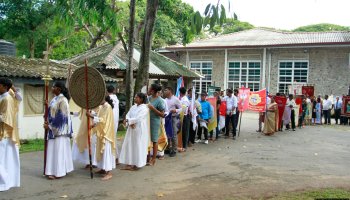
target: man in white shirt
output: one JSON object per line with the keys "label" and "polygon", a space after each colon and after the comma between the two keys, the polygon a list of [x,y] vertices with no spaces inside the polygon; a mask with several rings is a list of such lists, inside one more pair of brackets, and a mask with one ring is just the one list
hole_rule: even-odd
{"label": "man in white shirt", "polygon": [[225,137],[227,138],[229,137],[229,133],[230,123],[232,124],[233,130],[233,138],[235,141],[236,137],[236,123],[235,125],[236,109],[238,104],[236,96],[233,95],[233,93],[232,89],[227,89],[226,91],[227,96],[224,97],[223,101],[226,101],[227,108],[226,111],[225,126],[226,132]]}
{"label": "man in white shirt", "polygon": [[179,114],[182,109],[181,103],[179,99],[175,96],[172,94],[174,94],[173,91],[174,91],[171,87],[167,87],[164,91],[165,96],[166,98],[167,106],[169,110],[170,113],[172,113],[172,122],[173,134],[173,138],[170,138],[168,139],[169,143],[169,148],[170,152],[169,153],[170,157],[175,157],[176,155],[177,148],[178,144],[178,140],[177,136],[179,129],[178,124],[180,123]]}
{"label": "man in white shirt", "polygon": [[[286,103],[286,107],[289,107],[291,110],[291,121],[292,129],[294,132],[296,127],[295,124],[295,110],[293,110],[297,107],[292,94],[289,94],[289,97]],[[289,130],[290,128],[289,124],[286,125],[286,130]]]}
{"label": "man in white shirt", "polygon": [[326,124],[330,125],[331,124],[330,120],[331,118],[330,114],[331,115],[332,103],[330,99],[329,100],[328,95],[325,95],[325,99],[323,101],[323,105],[322,103],[323,109],[324,120],[324,124]]}

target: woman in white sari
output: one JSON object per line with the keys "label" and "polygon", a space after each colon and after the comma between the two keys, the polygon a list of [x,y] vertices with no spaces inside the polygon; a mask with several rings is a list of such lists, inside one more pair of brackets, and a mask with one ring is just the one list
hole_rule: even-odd
{"label": "woman in white sari", "polygon": [[149,110],[147,105],[145,104],[146,100],[146,96],[142,93],[137,93],[134,100],[136,104],[132,106],[126,116],[125,122],[128,126],[127,132],[123,143],[120,155],[119,162],[127,166],[123,170],[136,170],[146,165],[146,162],[148,150],[150,129],[149,128]]}
{"label": "woman in white sari", "polygon": [[68,91],[63,82],[55,82],[52,88],[52,92],[55,96],[51,101],[49,105],[48,117],[48,121],[44,122],[44,128],[48,130],[48,138],[46,166],[45,171],[45,175],[50,179],[54,179],[62,177],[73,170],[72,150],[71,149],[70,139],[72,136],[72,129],[69,109],[69,105],[68,101],[70,98]]}

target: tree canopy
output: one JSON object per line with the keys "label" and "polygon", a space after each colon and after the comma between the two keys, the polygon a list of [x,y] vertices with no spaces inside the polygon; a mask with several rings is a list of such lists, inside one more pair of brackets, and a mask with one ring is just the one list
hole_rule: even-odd
{"label": "tree canopy", "polygon": [[322,23],[321,24],[317,24],[305,26],[299,27],[293,30],[293,32],[319,32],[336,31],[349,31],[350,29],[350,27],[347,27],[334,24]]}

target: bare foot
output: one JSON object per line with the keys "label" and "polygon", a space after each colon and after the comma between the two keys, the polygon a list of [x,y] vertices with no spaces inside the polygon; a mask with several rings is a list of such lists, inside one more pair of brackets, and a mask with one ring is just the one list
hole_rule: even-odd
{"label": "bare foot", "polygon": [[100,180],[104,181],[108,180],[112,178],[112,174],[110,173],[108,173]]}
{"label": "bare foot", "polygon": [[50,180],[55,180],[57,178],[54,176],[48,176],[46,177]]}
{"label": "bare foot", "polygon": [[120,169],[123,170],[131,170],[133,167],[130,165],[128,165],[122,168]]}

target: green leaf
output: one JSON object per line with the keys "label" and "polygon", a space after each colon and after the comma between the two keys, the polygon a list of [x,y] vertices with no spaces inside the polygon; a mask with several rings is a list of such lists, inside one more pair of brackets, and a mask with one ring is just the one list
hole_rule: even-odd
{"label": "green leaf", "polygon": [[235,12],[234,14],[234,20],[238,20],[238,18]]}
{"label": "green leaf", "polygon": [[204,14],[206,16],[207,16],[211,6],[211,4],[208,4],[206,7]]}
{"label": "green leaf", "polygon": [[205,18],[203,24],[203,28],[207,27],[207,25],[208,25],[210,21],[210,17],[208,16],[206,17]]}
{"label": "green leaf", "polygon": [[195,15],[195,19],[196,33],[199,34],[201,32],[203,23],[202,17],[198,11],[197,11]]}
{"label": "green leaf", "polygon": [[220,19],[220,25],[221,27],[226,19],[226,13],[225,8],[222,4],[221,6],[221,10]]}

